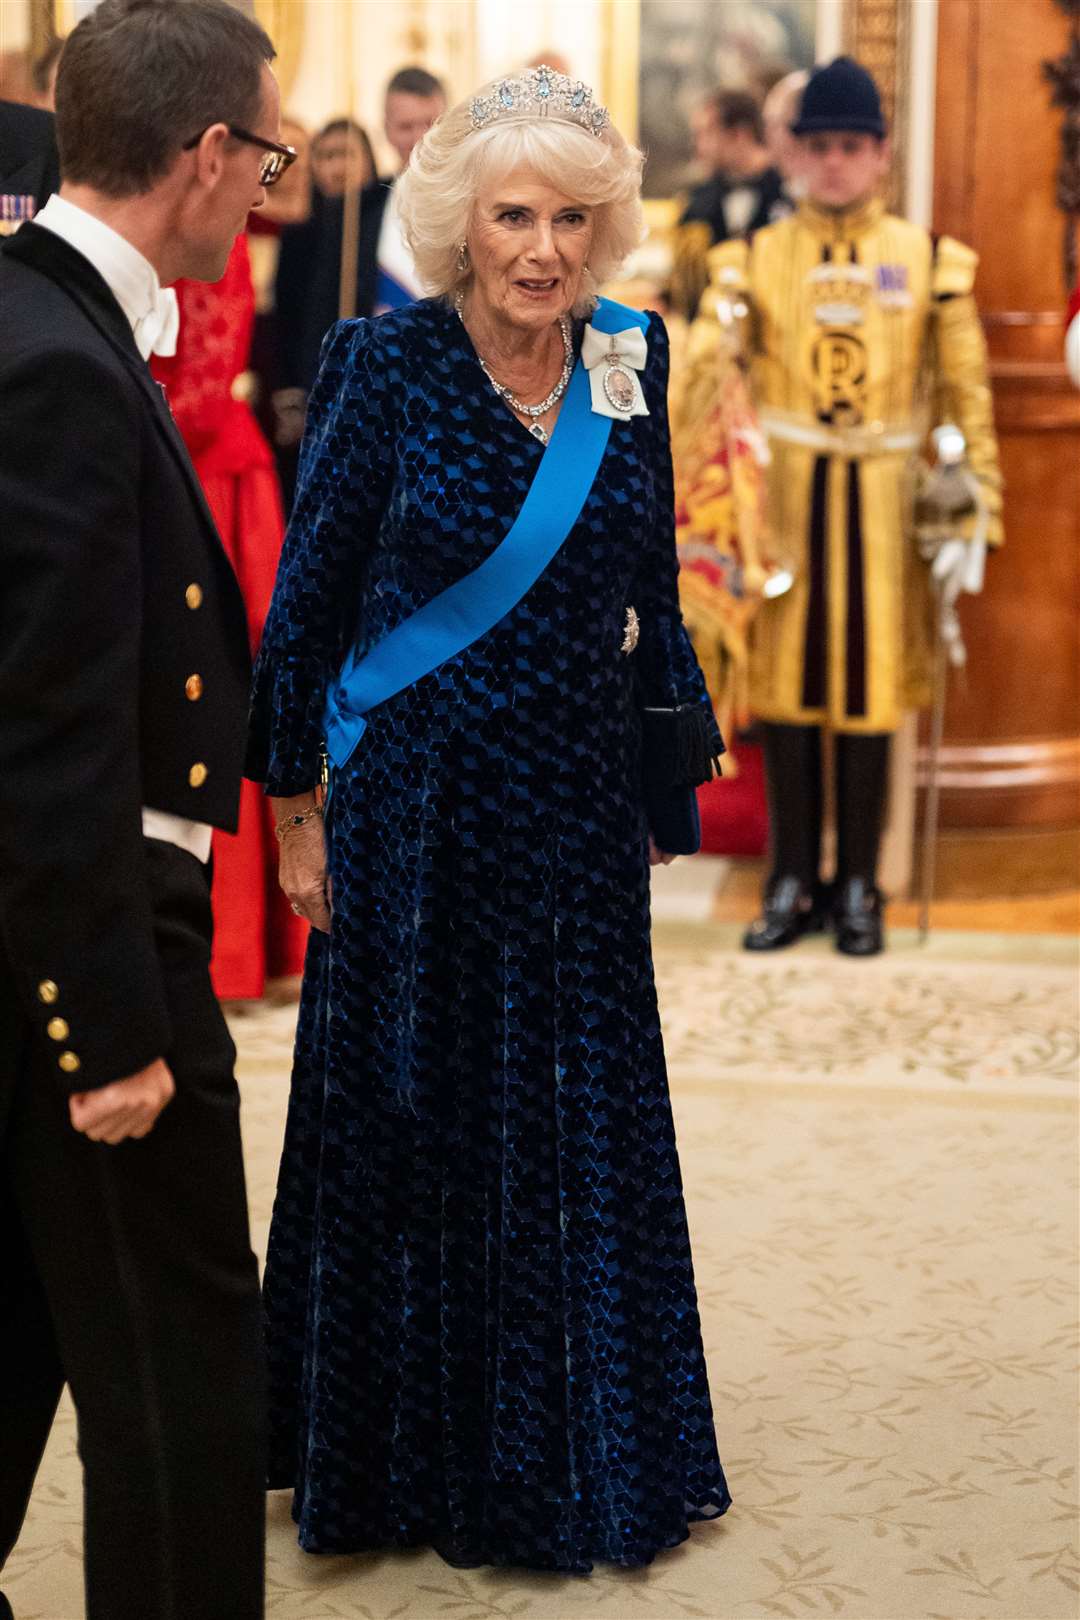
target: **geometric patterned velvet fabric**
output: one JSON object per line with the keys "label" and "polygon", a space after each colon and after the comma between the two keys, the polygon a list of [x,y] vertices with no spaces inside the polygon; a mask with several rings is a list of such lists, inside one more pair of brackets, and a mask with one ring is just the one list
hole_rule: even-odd
{"label": "geometric patterned velvet fabric", "polygon": [[[654,316],[643,384],[650,415],[613,423],[607,453],[577,524],[539,581],[493,631],[380,708],[334,787],[331,835],[334,929],[310,942],[266,1280],[273,1433],[271,1486],[292,1486],[302,1547],[323,1553],[431,1544],[451,1563],[587,1572],[595,1561],[640,1566],[730,1505],[715,1440],[653,977],[646,833],[640,799],[637,703],[708,702],[678,611],[666,402],[667,336]],[[283,794],[315,781],[326,691],[352,638],[367,647],[491,553],[518,512],[543,450],[493,394],[457,316],[430,301],[335,331],[311,402],[300,488],[257,669],[249,773]],[[642,621],[637,652],[621,653],[627,607]]]}

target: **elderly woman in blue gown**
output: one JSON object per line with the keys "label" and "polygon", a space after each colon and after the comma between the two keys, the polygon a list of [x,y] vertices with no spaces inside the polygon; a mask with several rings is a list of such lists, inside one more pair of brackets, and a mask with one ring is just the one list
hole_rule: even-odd
{"label": "elderly woman in blue gown", "polygon": [[[429,1544],[455,1565],[505,1564],[584,1573],[597,1560],[642,1565],[730,1505],[717,1455],[650,955],[649,865],[667,856],[650,837],[641,790],[642,706],[709,708],[677,604],[664,325],[596,299],[641,232],[640,160],[584,87],[543,68],[495,85],[445,115],[421,143],[399,188],[404,231],[432,297],[378,319],[342,322],[328,338],[309,412],[299,491],[257,668],[248,772],[277,800],[285,892],[314,925],[301,1003],[289,1113],[265,1277],[273,1420],[271,1487],[292,1487],[301,1547],[317,1553]],[[359,705],[340,673],[373,664],[504,545],[548,456],[547,562],[447,650],[399,669],[382,694]],[[568,517],[564,497],[598,428],[607,439]],[[318,812],[320,761],[328,737],[333,771],[326,825]]]}

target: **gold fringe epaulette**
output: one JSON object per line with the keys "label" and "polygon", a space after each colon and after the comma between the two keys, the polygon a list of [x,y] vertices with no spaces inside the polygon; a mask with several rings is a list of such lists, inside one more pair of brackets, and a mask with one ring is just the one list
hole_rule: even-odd
{"label": "gold fringe epaulette", "polygon": [[957,240],[948,236],[942,236],[937,243],[932,272],[931,292],[934,298],[964,296],[972,293],[979,258],[975,251]]}

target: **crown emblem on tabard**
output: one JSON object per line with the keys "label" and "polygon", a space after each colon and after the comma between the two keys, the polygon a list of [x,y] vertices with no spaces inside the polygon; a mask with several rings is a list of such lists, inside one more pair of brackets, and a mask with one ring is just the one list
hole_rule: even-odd
{"label": "crown emblem on tabard", "polygon": [[473,130],[482,129],[501,119],[547,118],[573,123],[599,137],[609,122],[608,110],[595,101],[591,88],[581,81],[576,81],[546,66],[541,66],[514,77],[499,81],[488,95],[474,98],[469,106]]}

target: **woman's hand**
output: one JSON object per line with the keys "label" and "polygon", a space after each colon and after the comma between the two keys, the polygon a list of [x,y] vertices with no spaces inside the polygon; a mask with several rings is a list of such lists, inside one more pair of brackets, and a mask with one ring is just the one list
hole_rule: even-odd
{"label": "woman's hand", "polygon": [[295,912],[304,917],[317,929],[326,933],[330,932],[331,910],[328,880],[325,834],[321,817],[316,817],[301,827],[288,832],[280,844],[279,881]]}
{"label": "woman's hand", "polygon": [[650,866],[655,866],[659,864],[668,865],[674,862],[678,857],[674,854],[664,852],[659,849],[650,835],[649,842],[649,858]]}
{"label": "woman's hand", "polygon": [[[327,868],[326,841],[321,815],[314,815],[301,826],[288,826],[280,840],[279,881],[296,914],[304,917],[318,930],[329,933],[331,920],[331,899]],[[310,811],[314,804],[314,795],[310,793],[293,798],[270,800],[278,826],[289,816]]]}

